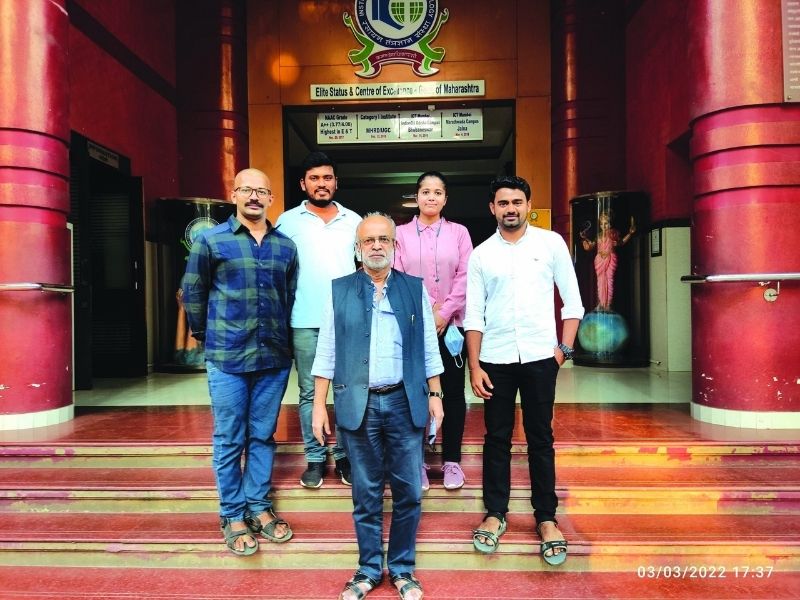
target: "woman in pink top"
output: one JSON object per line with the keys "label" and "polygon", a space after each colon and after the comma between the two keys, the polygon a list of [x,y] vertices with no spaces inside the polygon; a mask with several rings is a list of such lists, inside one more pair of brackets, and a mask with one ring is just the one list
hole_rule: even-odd
{"label": "woman in pink top", "polygon": [[[442,424],[442,445],[444,484],[445,489],[458,489],[464,485],[464,475],[460,466],[462,441],[466,409],[464,360],[460,356],[452,357],[443,342],[445,333],[450,325],[457,327],[463,336],[462,322],[465,309],[467,266],[473,247],[468,231],[464,226],[444,219],[440,214],[447,201],[446,180],[443,174],[431,170],[418,177],[416,199],[420,213],[409,223],[396,227],[397,245],[394,265],[396,269],[422,278],[431,299],[442,359],[445,369],[441,377],[445,417]],[[424,468],[422,475],[423,490],[429,489],[427,474]]]}

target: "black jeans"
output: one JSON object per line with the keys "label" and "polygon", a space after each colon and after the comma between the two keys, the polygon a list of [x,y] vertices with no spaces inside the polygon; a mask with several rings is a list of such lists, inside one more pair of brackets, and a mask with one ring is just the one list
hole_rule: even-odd
{"label": "black jeans", "polygon": [[527,363],[497,364],[480,362],[493,385],[492,397],[484,402],[484,417],[486,429],[483,458],[483,491],[484,503],[487,513],[504,516],[508,511],[510,484],[511,442],[515,421],[517,391],[520,391],[523,424],[528,450],[528,460],[531,485],[531,503],[537,523],[554,519],[558,501],[555,491],[555,469],[552,424],[556,379],[559,367],[554,357],[541,360]]}
{"label": "black jeans", "polygon": [[[449,353],[443,341],[443,336],[439,336],[439,343],[440,354],[444,367],[444,371],[440,376],[440,380],[444,397],[443,401],[444,417],[442,425],[442,462],[461,462],[461,448],[464,430],[466,410],[465,389],[465,371],[463,358],[459,358],[460,368],[456,365],[454,357]],[[466,352],[462,350],[462,357],[466,357]],[[462,334],[464,329],[459,328]]]}

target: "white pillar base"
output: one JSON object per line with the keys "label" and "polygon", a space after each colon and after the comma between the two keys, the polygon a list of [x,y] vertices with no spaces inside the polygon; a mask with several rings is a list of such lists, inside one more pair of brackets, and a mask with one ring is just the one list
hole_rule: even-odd
{"label": "white pillar base", "polygon": [[715,408],[691,402],[691,414],[694,419],[708,423],[730,427],[760,429],[800,429],[800,412],[788,411],[747,411]]}
{"label": "white pillar base", "polygon": [[60,408],[30,413],[10,414],[0,415],[0,431],[7,430],[17,430],[34,428],[55,425],[69,421],[74,418],[74,403]]}

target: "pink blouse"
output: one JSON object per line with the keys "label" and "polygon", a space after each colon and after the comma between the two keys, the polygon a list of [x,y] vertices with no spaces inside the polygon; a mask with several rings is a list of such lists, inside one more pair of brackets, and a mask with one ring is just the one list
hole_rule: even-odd
{"label": "pink blouse", "polygon": [[467,229],[462,225],[448,221],[443,218],[429,226],[422,225],[416,215],[411,222],[397,227],[397,243],[394,268],[414,276],[422,277],[433,304],[440,304],[439,314],[448,321],[461,327],[465,310],[467,270],[469,257],[473,249],[472,243]]}

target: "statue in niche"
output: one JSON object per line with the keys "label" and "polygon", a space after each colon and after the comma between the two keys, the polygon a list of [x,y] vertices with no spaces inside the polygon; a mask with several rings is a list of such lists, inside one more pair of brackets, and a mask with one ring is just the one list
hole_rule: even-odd
{"label": "statue in niche", "polygon": [[590,251],[596,248],[597,252],[594,259],[594,266],[596,277],[598,300],[598,304],[594,311],[603,312],[612,312],[611,308],[614,292],[614,276],[616,271],[618,258],[616,252],[616,248],[625,245],[637,231],[633,216],[630,220],[630,225],[627,233],[621,237],[618,230],[611,227],[611,210],[607,209],[600,213],[598,220],[598,234],[596,240],[592,240],[586,235],[592,224],[587,221],[579,234],[584,250]]}

